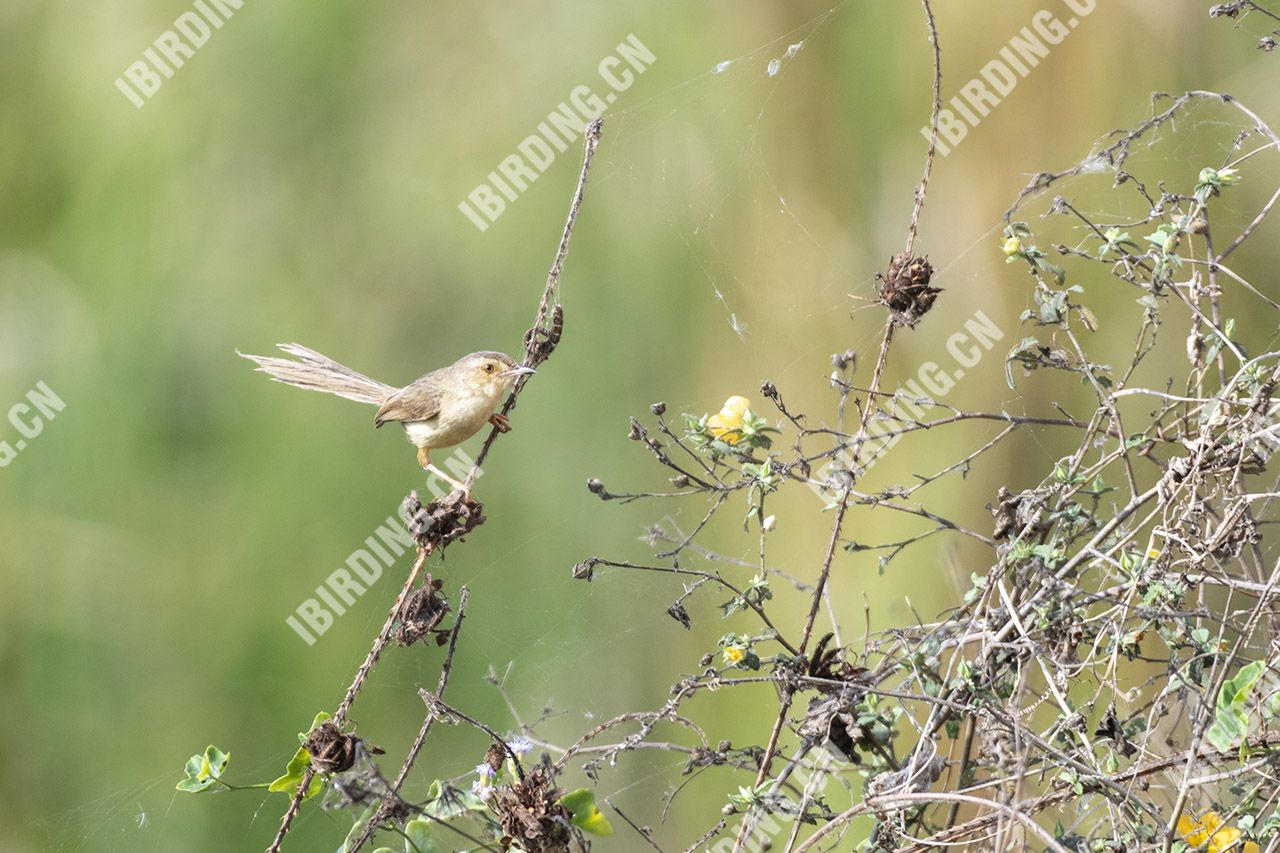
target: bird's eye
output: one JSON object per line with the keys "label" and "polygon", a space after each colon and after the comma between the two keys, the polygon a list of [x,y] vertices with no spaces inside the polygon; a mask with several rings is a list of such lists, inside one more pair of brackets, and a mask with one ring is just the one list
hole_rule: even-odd
{"label": "bird's eye", "polygon": [[486,373],[493,373],[494,369],[494,365],[491,363],[486,363],[483,368]]}

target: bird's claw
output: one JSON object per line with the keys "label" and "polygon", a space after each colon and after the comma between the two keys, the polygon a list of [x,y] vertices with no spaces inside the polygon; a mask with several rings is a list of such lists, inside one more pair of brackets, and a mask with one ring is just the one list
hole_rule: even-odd
{"label": "bird's claw", "polygon": [[487,420],[495,427],[499,433],[508,433],[512,428],[509,419],[503,414],[495,413]]}

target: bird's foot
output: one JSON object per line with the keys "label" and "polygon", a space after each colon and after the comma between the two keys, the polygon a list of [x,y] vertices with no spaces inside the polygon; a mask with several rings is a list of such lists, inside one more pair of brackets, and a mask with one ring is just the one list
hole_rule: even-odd
{"label": "bird's foot", "polygon": [[508,433],[512,428],[509,419],[504,415],[495,412],[487,421],[496,428],[499,433]]}

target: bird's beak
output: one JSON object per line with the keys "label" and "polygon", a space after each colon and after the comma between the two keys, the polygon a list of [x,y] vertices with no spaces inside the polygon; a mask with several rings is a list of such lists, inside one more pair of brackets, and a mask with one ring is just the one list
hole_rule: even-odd
{"label": "bird's beak", "polygon": [[530,375],[536,373],[535,369],[531,367],[520,365],[518,365],[502,373],[503,376],[513,376]]}

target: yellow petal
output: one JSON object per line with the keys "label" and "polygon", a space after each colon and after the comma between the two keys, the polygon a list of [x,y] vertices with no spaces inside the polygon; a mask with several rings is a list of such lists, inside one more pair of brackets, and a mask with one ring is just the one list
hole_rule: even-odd
{"label": "yellow petal", "polygon": [[1261,853],[1259,845],[1252,841],[1246,841],[1241,848],[1241,853]]}
{"label": "yellow petal", "polygon": [[737,423],[730,423],[719,415],[714,415],[708,418],[707,423],[708,428],[714,437],[719,438],[731,444],[736,442],[739,437],[736,432],[738,425]]}
{"label": "yellow petal", "polygon": [[1022,247],[1019,237],[1014,236],[1007,239],[1003,246],[1003,250],[1006,255],[1012,255],[1020,251]]}
{"label": "yellow petal", "polygon": [[1225,853],[1233,847],[1243,834],[1242,831],[1234,827],[1226,827],[1214,832],[1207,848],[1210,853]]}
{"label": "yellow petal", "polygon": [[741,437],[735,432],[740,429],[743,415],[750,407],[750,402],[747,398],[735,395],[727,399],[721,411],[707,418],[707,426],[714,436],[732,444],[737,442]]}
{"label": "yellow petal", "polygon": [[1184,814],[1178,819],[1177,831],[1190,846],[1197,847],[1204,844],[1209,839],[1209,832],[1205,830],[1204,825],[1200,820],[1196,820]]}

